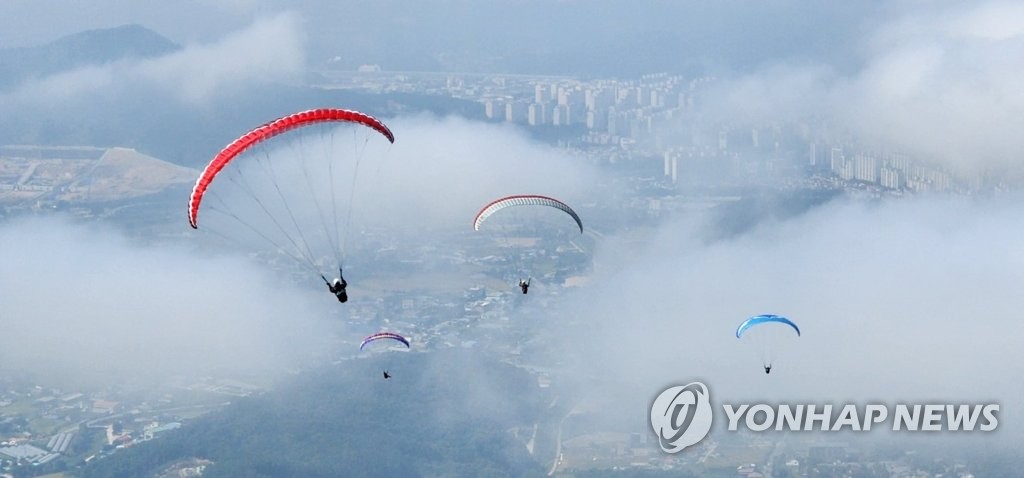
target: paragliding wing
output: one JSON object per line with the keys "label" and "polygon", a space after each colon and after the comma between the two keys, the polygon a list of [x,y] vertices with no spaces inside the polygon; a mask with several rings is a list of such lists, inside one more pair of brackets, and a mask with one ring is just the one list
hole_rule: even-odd
{"label": "paragliding wing", "polygon": [[216,176],[228,163],[254,145],[288,131],[308,125],[327,122],[352,122],[364,125],[377,131],[387,138],[389,142],[394,143],[394,136],[387,126],[371,116],[352,110],[324,108],[305,111],[282,117],[258,127],[252,130],[230,143],[218,153],[204,169],[197,180],[190,196],[188,212],[189,222],[192,228],[198,228],[197,215],[204,193]]}
{"label": "paragliding wing", "polygon": [[760,315],[749,318],[739,325],[736,331],[736,337],[740,338],[745,331],[757,325],[768,323],[779,323],[790,326],[800,337],[800,328],[793,322],[785,317],[767,314],[769,315]]}
{"label": "paragliding wing", "polygon": [[408,349],[411,345],[407,339],[398,334],[390,332],[379,332],[381,333],[376,333],[364,338],[360,346],[360,350],[362,350],[370,343],[381,340],[385,340],[396,341],[405,345]]}
{"label": "paragliding wing", "polygon": [[583,233],[583,227],[581,219],[575,211],[566,204],[556,199],[550,197],[538,195],[514,195],[495,200],[490,203],[478,212],[474,220],[474,230],[479,231],[481,225],[489,216],[502,209],[513,206],[534,205],[552,207],[560,210],[571,216],[579,228],[580,232]]}

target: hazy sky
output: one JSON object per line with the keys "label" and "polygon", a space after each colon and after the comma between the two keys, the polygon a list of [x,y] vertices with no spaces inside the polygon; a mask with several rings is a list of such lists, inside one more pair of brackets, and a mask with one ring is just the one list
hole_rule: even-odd
{"label": "hazy sky", "polygon": [[[349,62],[380,63],[388,69],[417,69],[431,66],[458,69],[502,68],[529,73],[613,73],[617,68],[626,74],[707,65],[744,68],[781,57],[801,59],[832,59],[844,64],[850,60],[850,41],[865,24],[907,7],[879,2],[826,5],[810,1],[776,1],[760,3],[738,1],[710,2],[691,1],[638,3],[618,0],[593,2],[525,0],[486,3],[458,0],[364,2],[312,0],[293,2],[246,0],[229,2],[193,0],[171,5],[114,0],[88,3],[12,1],[0,6],[0,46],[23,46],[48,41],[66,33],[138,22],[180,43],[208,41],[261,17],[290,12],[300,16],[316,63],[337,55]],[[617,56],[614,65],[604,60]]]}

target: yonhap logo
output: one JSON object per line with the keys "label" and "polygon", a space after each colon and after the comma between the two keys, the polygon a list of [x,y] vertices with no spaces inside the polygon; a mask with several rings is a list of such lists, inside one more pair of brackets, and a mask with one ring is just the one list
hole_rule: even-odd
{"label": "yonhap logo", "polygon": [[668,453],[676,453],[701,441],[710,431],[712,420],[712,410],[707,387],[701,382],[693,382],[683,386],[673,386],[662,392],[654,401],[651,408],[651,426],[658,436],[661,449]]}
{"label": "yonhap logo", "polygon": [[[852,403],[770,404],[763,403],[741,404],[720,403],[727,422],[726,431],[733,432],[742,430],[754,432],[774,431],[805,432],[819,431],[826,432],[868,432],[878,429],[887,429],[893,432],[994,432],[998,427],[1001,406],[997,403],[953,403],[932,402],[923,404],[896,403],[889,405],[879,403],[857,404]],[[709,434],[712,422],[713,412],[707,387],[702,382],[692,382],[686,385],[673,386],[660,393],[653,401],[650,412],[651,426],[658,437],[661,449],[667,453],[677,453],[701,441]]]}

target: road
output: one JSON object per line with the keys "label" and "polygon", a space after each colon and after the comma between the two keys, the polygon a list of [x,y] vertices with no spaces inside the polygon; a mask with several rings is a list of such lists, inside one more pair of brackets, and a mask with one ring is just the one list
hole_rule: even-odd
{"label": "road", "polygon": [[552,476],[563,462],[563,458],[561,450],[562,444],[562,440],[563,426],[566,419],[575,414],[583,413],[582,411],[575,408],[572,408],[560,421],[556,438],[556,452],[554,461],[549,471],[548,476]]}
{"label": "road", "polygon": [[[83,423],[86,427],[93,428],[105,427],[107,425],[96,425],[104,421],[112,420],[126,416],[136,414],[132,412],[124,412],[97,418],[82,420],[73,425],[65,428],[60,432],[73,432],[78,430]],[[173,407],[149,410],[144,413],[148,414],[157,414],[170,412],[208,409],[213,409],[223,407],[232,403],[228,401],[214,404],[204,404],[184,406]]]}

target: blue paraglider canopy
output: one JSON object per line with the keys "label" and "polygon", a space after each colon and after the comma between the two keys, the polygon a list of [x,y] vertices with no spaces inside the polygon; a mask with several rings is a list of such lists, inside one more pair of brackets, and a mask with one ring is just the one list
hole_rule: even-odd
{"label": "blue paraglider canopy", "polygon": [[751,317],[749,318],[739,325],[739,326],[736,330],[736,337],[740,338],[743,333],[752,327],[768,323],[779,323],[790,326],[800,337],[801,333],[799,327],[793,322],[786,317],[768,314]]}

